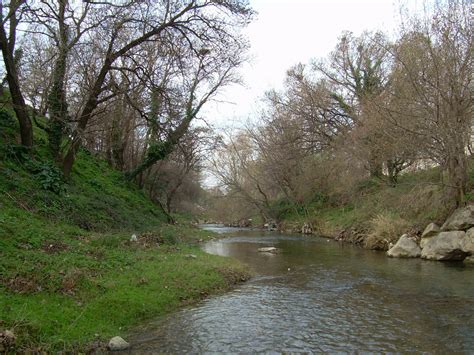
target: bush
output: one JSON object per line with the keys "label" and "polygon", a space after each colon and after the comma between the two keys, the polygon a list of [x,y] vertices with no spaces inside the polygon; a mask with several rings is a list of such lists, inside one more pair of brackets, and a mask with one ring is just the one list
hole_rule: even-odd
{"label": "bush", "polygon": [[304,206],[293,202],[285,198],[283,198],[271,203],[269,214],[278,221],[280,221],[289,216],[294,214],[303,215],[305,214]]}
{"label": "bush", "polygon": [[64,191],[65,187],[63,175],[61,171],[58,167],[53,164],[49,162],[38,162],[32,160],[28,162],[28,166],[29,170],[33,173],[36,179],[40,185],[42,189],[53,192],[59,194]]}
{"label": "bush", "polygon": [[384,213],[378,215],[370,221],[370,232],[364,242],[364,246],[369,249],[382,250],[387,250],[390,243],[395,243],[402,234],[405,233],[410,226],[410,223],[401,217],[391,214]]}

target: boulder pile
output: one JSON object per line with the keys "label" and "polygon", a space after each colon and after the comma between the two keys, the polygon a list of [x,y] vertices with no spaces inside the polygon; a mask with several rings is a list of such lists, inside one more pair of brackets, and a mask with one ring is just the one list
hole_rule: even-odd
{"label": "boulder pile", "polygon": [[395,257],[420,257],[427,260],[450,261],[460,261],[465,260],[466,263],[471,263],[474,256],[474,205],[470,205],[465,207],[457,209],[445,222],[441,227],[431,222],[425,229],[421,236],[421,240],[418,245],[417,240],[406,235],[401,236],[397,242],[387,253],[388,256]]}

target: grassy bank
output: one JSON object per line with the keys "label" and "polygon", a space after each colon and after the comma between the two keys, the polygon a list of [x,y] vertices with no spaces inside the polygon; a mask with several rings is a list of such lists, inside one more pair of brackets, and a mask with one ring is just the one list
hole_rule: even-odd
{"label": "grassy bank", "polygon": [[[47,141],[42,131],[36,130],[37,147],[33,155],[26,154],[17,143],[15,121],[10,111],[3,109],[0,116],[0,333],[6,329],[12,330],[17,339],[10,351],[35,350],[57,351],[62,350],[84,350],[101,343],[116,335],[124,335],[130,327],[173,310],[182,305],[194,302],[209,294],[221,291],[248,277],[248,272],[235,261],[202,253],[196,242],[208,238],[209,233],[185,225],[173,226],[165,224],[166,217],[135,185],[124,180],[122,174],[110,168],[106,162],[96,158],[86,151],[80,152],[70,181],[65,182],[47,153]],[[130,242],[132,233],[138,234],[138,241]],[[0,345],[0,352],[5,350],[6,343]]]}
{"label": "grassy bank", "polygon": [[22,244],[2,240],[0,304],[2,328],[11,329],[18,337],[16,350],[26,349],[49,350],[86,350],[94,340],[104,341],[115,335],[124,335],[129,327],[171,311],[184,304],[196,301],[209,294],[224,290],[247,277],[247,272],[233,261],[204,253],[196,247],[182,242],[170,244],[165,240],[167,235],[173,236],[180,233],[196,233],[178,228],[166,228],[139,236],[138,242],[129,242],[130,235],[125,233],[105,234],[78,234],[79,230],[69,228],[58,238],[37,239],[40,245]]}
{"label": "grassy bank", "polygon": [[[304,223],[310,223],[315,234],[331,237],[339,237],[348,241],[356,243],[371,249],[386,249],[389,243],[395,241],[404,233],[418,234],[431,222],[442,224],[449,213],[443,201],[442,190],[442,178],[439,168],[432,168],[423,171],[409,172],[400,176],[398,184],[392,186],[384,180],[378,179],[367,180],[352,190],[350,194],[334,196],[319,200],[306,206],[306,213],[287,213],[282,220],[282,228],[288,230],[300,229]],[[473,200],[474,180],[474,163],[470,160],[467,202]]]}

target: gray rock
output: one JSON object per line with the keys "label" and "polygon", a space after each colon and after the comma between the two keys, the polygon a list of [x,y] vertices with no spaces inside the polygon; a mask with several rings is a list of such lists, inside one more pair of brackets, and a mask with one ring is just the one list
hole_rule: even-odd
{"label": "gray rock", "polygon": [[423,248],[421,249],[425,248],[425,247],[428,243],[432,237],[428,238],[422,238],[420,241],[420,248]]}
{"label": "gray rock", "polygon": [[453,213],[445,222],[442,227],[442,231],[466,230],[474,226],[474,205],[470,205],[465,207],[457,209]]}
{"label": "gray rock", "polygon": [[436,235],[440,232],[440,228],[437,224],[433,223],[431,223],[430,222],[423,232],[421,236],[422,240],[424,238],[428,238],[432,237]]}
{"label": "gray rock", "polygon": [[474,256],[474,228],[472,228],[467,231],[465,236],[461,242],[461,250],[465,252],[472,256]]}
{"label": "gray rock", "polygon": [[406,234],[402,235],[394,246],[388,250],[387,255],[391,257],[406,258],[413,258],[420,257],[421,253],[421,249],[415,241]]}
{"label": "gray rock", "polygon": [[196,255],[192,254],[186,254],[185,257],[188,258],[196,259],[198,257]]}
{"label": "gray rock", "polygon": [[474,267],[474,256],[468,256],[470,257],[466,257],[463,262],[464,262],[465,265],[468,266]]}
{"label": "gray rock", "polygon": [[118,336],[115,336],[109,341],[108,346],[109,350],[114,351],[119,351],[128,349],[130,345],[122,338]]}
{"label": "gray rock", "polygon": [[462,231],[452,231],[448,232],[442,232],[435,236],[428,239],[428,242],[424,246],[422,250],[421,257],[425,259],[445,261],[450,260],[463,260],[468,254],[462,250],[462,242],[466,235],[466,233]]}

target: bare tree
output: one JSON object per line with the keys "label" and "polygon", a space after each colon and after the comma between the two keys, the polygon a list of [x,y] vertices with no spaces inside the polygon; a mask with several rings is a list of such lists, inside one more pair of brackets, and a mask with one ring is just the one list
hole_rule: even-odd
{"label": "bare tree", "polygon": [[473,111],[472,61],[473,41],[470,4],[460,1],[453,1],[444,6],[437,7],[433,16],[425,20],[411,19],[408,25],[403,29],[401,38],[393,51],[389,51],[393,56],[395,63],[392,79],[392,87],[389,93],[390,104],[387,117],[395,127],[401,128],[410,139],[424,151],[425,156],[440,164],[447,174],[446,191],[446,201],[451,206],[458,206],[464,202],[467,179],[467,158],[466,153],[471,134]]}
{"label": "bare tree", "polygon": [[[69,175],[74,162],[76,153],[81,144],[83,135],[99,104],[107,99],[107,90],[111,84],[111,74],[117,61],[125,56],[130,56],[133,51],[137,52],[144,44],[152,42],[159,46],[167,39],[173,39],[186,45],[200,57],[205,57],[203,50],[227,47],[241,47],[241,37],[232,35],[231,27],[246,24],[251,12],[244,1],[216,1],[212,0],[194,1],[184,4],[179,1],[170,1],[163,2],[147,1],[129,3],[129,8],[121,7],[117,14],[116,7],[110,5],[102,11],[108,16],[102,22],[95,38],[104,50],[98,49],[100,63],[86,93],[84,100],[75,116],[77,121],[71,142],[64,158],[63,169],[65,176]],[[206,101],[229,76],[221,75],[203,98],[195,104],[198,86],[206,72],[205,68],[201,67],[189,86],[191,90],[186,105],[186,114],[181,124],[163,145],[155,149],[156,154],[150,154],[142,167],[131,172],[130,176],[134,176],[151,165],[153,160],[165,155],[189,126],[189,124]],[[232,71],[228,67],[227,74]]]}
{"label": "bare tree", "polygon": [[228,196],[244,200],[247,204],[258,210],[263,222],[273,218],[271,204],[275,199],[279,192],[279,188],[268,182],[272,179],[263,168],[258,156],[257,148],[248,133],[244,131],[226,135],[227,142],[222,142],[221,146],[212,157],[211,162],[211,170],[216,179],[220,182],[221,187],[225,189]]}
{"label": "bare tree", "polygon": [[[373,33],[366,32],[359,37],[354,37],[352,33],[344,33],[334,51],[331,55],[328,63],[320,62],[314,63],[314,69],[323,74],[332,85],[333,90],[332,95],[338,102],[340,107],[352,120],[355,129],[364,126],[363,120],[366,101],[372,100],[383,91],[389,82],[390,57],[382,44],[388,46],[387,41],[381,32]],[[377,151],[376,137],[369,135],[363,136],[359,135],[358,143],[366,145],[364,151],[367,151],[366,161],[371,177],[382,177],[382,160]],[[365,129],[366,134],[371,132]]]}
{"label": "bare tree", "polygon": [[[191,202],[192,198],[197,196],[192,196],[192,191],[197,190],[200,185],[200,176],[206,156],[216,149],[217,137],[207,128],[201,127],[197,127],[189,130],[179,143],[174,151],[167,159],[152,167],[145,183],[145,187],[150,191],[150,195],[160,202],[169,215],[174,212],[173,205],[177,204],[177,196],[181,196],[178,202],[182,205],[185,201]],[[180,191],[188,191],[188,196],[183,195]]]}

